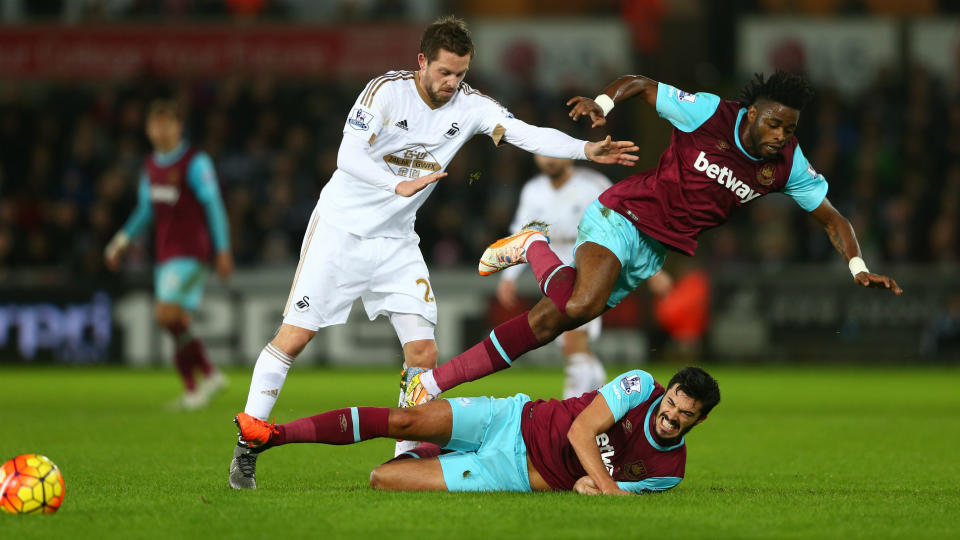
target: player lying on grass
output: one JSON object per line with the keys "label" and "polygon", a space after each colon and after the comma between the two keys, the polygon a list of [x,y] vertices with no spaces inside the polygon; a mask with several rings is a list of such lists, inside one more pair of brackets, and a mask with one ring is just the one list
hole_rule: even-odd
{"label": "player lying on grass", "polygon": [[305,442],[344,445],[380,437],[424,441],[423,445],[375,468],[370,475],[371,486],[381,490],[520,491],[574,490],[584,494],[624,494],[666,490],[675,486],[683,479],[686,457],[684,435],[704,420],[721,398],[717,382],[701,368],[687,367],[676,372],[665,389],[648,373],[636,369],[621,375],[597,390],[566,400],[533,401],[522,393],[509,398],[472,397],[434,400],[413,408],[355,407],[335,410],[276,426],[241,412],[236,418],[241,440],[257,453],[279,445]]}

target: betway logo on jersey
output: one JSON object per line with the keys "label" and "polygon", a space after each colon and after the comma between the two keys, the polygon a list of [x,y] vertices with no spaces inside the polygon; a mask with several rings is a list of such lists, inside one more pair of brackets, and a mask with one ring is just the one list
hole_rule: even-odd
{"label": "betway logo on jersey", "polygon": [[178,186],[166,185],[150,185],[150,197],[153,202],[171,204],[175,204],[178,200],[180,191]]}
{"label": "betway logo on jersey", "polygon": [[727,188],[736,195],[742,205],[762,195],[751,188],[745,183],[733,176],[733,171],[725,167],[721,167],[712,163],[705,157],[705,152],[701,151],[694,164],[694,168],[700,172],[704,172],[707,177],[715,180],[721,185]]}
{"label": "betway logo on jersey", "polygon": [[612,461],[614,454],[614,449],[612,445],[610,445],[609,437],[605,432],[596,436],[596,441],[600,451],[604,466],[605,466],[609,474],[613,475],[613,466]]}

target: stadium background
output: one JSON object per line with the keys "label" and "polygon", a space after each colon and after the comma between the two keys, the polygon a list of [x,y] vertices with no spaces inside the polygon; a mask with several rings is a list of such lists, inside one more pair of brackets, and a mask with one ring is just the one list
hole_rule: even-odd
{"label": "stadium background", "polygon": [[[802,116],[798,136],[811,162],[830,182],[829,199],[853,222],[870,269],[896,277],[907,292],[901,297],[856,288],[823,231],[785,197],[777,195],[756,201],[727,226],[707,233],[696,257],[670,256],[668,270],[710,283],[709,322],[702,335],[673,336],[658,325],[649,293],[643,289],[609,317],[597,350],[606,363],[637,365],[653,360],[773,363],[850,362],[886,363],[955,362],[960,358],[960,280],[956,274],[960,244],[960,24],[956,3],[944,1],[824,0],[704,1],[446,0],[4,0],[0,2],[0,349],[0,363],[126,364],[151,367],[169,362],[170,345],[152,320],[152,273],[149,240],[137,244],[119,275],[103,268],[103,247],[133,209],[137,173],[148,148],[142,129],[145,105],[154,97],[175,97],[189,107],[188,137],[213,156],[225,198],[238,271],[228,285],[211,280],[195,326],[215,361],[228,367],[251,364],[278,324],[309,214],[334,167],[344,115],[367,80],[389,69],[413,69],[420,30],[434,16],[452,12],[469,20],[479,50],[466,81],[496,98],[521,119],[595,140],[608,132],[640,143],[640,168],[652,167],[669,139],[669,125],[635,102],[619,105],[606,131],[570,122],[563,102],[573,95],[593,96],[620,73],[641,73],[691,91],[710,91],[732,99],[753,72],[781,67],[806,73],[817,86],[817,98]],[[436,191],[420,212],[417,227],[439,305],[438,342],[443,360],[461,351],[507,315],[492,299],[496,280],[479,278],[473,269],[484,246],[507,231],[521,185],[536,172],[529,154],[512,147],[497,149],[479,136],[460,152]],[[367,323],[357,305],[349,325],[323,330],[298,363],[399,366],[400,350],[386,322]],[[558,352],[548,346],[529,361],[559,365]],[[601,167],[613,181],[627,176],[628,169]],[[526,281],[530,301],[537,296],[531,279]]]}

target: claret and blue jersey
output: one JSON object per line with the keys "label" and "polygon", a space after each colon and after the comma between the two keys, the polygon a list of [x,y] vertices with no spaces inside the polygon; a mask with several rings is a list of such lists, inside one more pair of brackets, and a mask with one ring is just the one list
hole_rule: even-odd
{"label": "claret and blue jersey", "polygon": [[779,191],[791,197],[800,207],[809,212],[815,210],[825,199],[828,187],[826,180],[814,170],[804,155],[795,136],[782,148],[778,160],[763,160],[750,155],[743,147],[739,134],[747,110],[738,104],[708,93],[689,94],[666,84],[659,83],[656,108],[658,113],[675,127],[669,147],[663,153],[656,168],[626,178],[601,195],[600,202],[631,220],[638,229],[676,250],[693,255],[701,232],[721,224],[737,209],[766,194]]}
{"label": "claret and blue jersey", "polygon": [[599,395],[605,400],[614,416],[615,422],[611,428],[596,437],[604,464],[621,489],[637,493],[667,490],[679,484],[685,474],[686,446],[683,438],[672,446],[663,446],[654,438],[653,424],[658,406],[666,391],[648,372],[633,370],[620,375],[596,391],[562,401],[557,400],[528,402],[523,409],[521,428],[528,455],[536,468],[547,483],[555,490],[570,490],[578,479],[586,474],[572,446],[567,439],[567,432],[576,416]]}
{"label": "claret and blue jersey", "polygon": [[159,300],[177,304],[193,310],[200,302],[208,263],[213,251],[220,252],[229,250],[229,233],[226,215],[212,161],[206,153],[197,150],[184,142],[168,153],[154,153],[148,157],[139,181],[137,206],[123,227],[123,231],[131,238],[138,236],[150,225],[154,224],[157,269],[155,273],[156,293]]}

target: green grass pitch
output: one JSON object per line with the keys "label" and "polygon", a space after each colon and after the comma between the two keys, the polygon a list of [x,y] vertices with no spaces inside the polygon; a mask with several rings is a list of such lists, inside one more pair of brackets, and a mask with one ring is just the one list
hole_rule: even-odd
{"label": "green grass pitch", "polygon": [[[636,497],[589,497],[568,493],[513,494],[381,493],[367,487],[368,470],[392,455],[393,441],[379,440],[352,446],[291,445],[269,451],[260,458],[258,491],[236,492],[227,487],[227,470],[236,431],[230,419],[244,404],[250,371],[231,371],[231,385],[206,411],[167,413],[163,405],[179,392],[173,371],[132,371],[116,369],[0,368],[0,459],[30,452],[46,454],[61,467],[67,486],[62,510],[52,516],[0,516],[1,538],[384,538],[794,538],[960,538],[960,373],[957,369],[789,368],[714,367],[710,371],[719,379],[724,399],[708,420],[689,435],[686,480],[669,493]],[[392,405],[397,397],[397,370],[337,371],[294,368],[274,412],[278,422],[350,405]],[[462,387],[455,395],[507,395],[522,391],[534,397],[555,397],[561,389],[561,371],[524,370],[520,367]],[[650,369],[664,383],[675,369],[669,366]]]}

